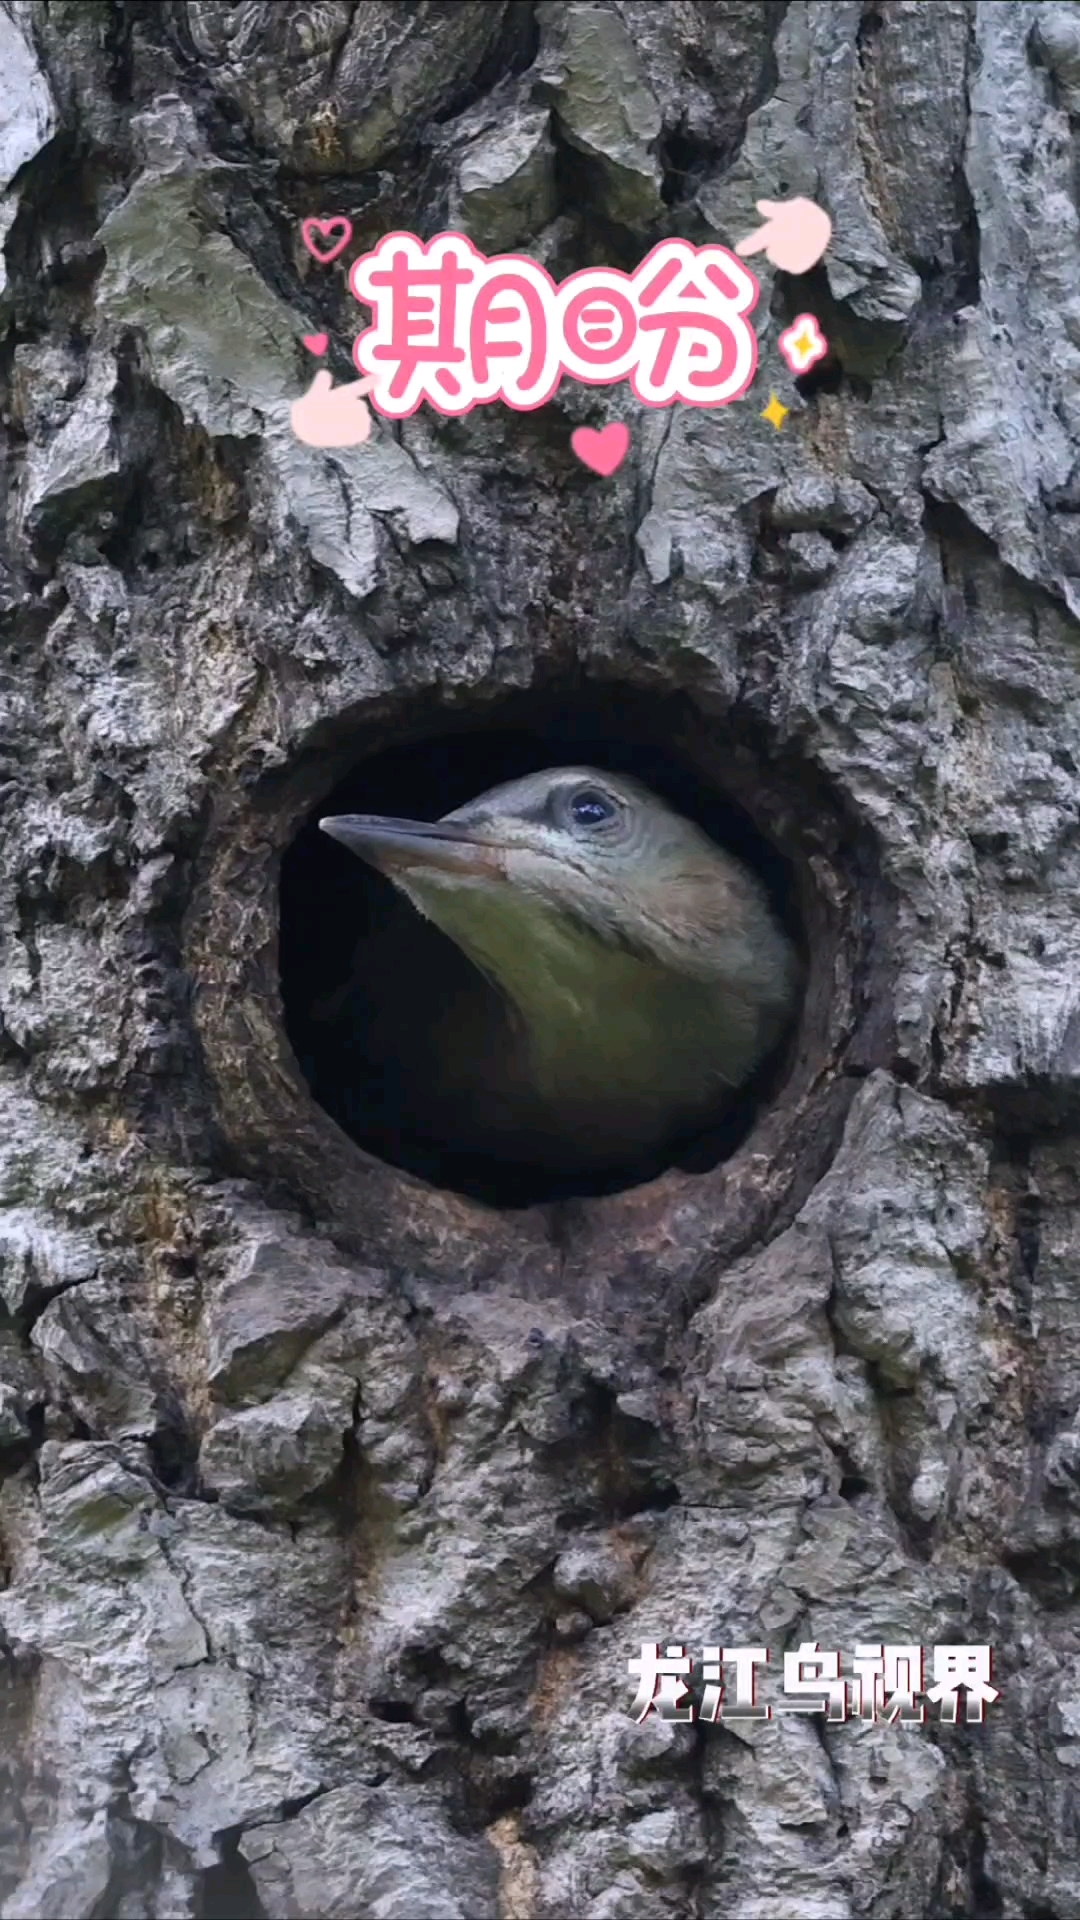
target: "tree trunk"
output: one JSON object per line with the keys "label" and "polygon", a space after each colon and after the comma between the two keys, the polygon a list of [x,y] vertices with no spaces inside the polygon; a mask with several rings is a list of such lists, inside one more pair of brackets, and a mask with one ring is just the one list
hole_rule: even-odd
{"label": "tree trunk", "polygon": [[[8,540],[0,588],[4,757],[0,1035],[0,1642],[4,1649],[0,1911],[14,1916],[371,1916],[371,1920],[747,1920],[1080,1915],[1076,1771],[1080,1761],[1080,542],[1079,8],[1024,0],[450,0],[10,0],[0,17]],[[289,994],[313,992],[328,925],[312,816],[368,779],[441,810],[488,786],[527,739],[534,763],[604,751],[725,809],[797,927],[809,967],[799,1029],[724,1156],[616,1190],[509,1203],[418,1172],[316,1101]],[[730,246],[759,223],[755,201],[803,194],[828,208],[835,233],[822,265],[795,281],[758,256],[760,372],[744,400],[720,409],[640,407],[627,386],[564,385],[544,408],[377,421],[367,446],[321,453],[295,439],[289,409],[322,364],[345,381],[360,313],[344,269],[386,233],[458,231],[566,274],[592,264],[631,270],[665,236]],[[782,1654],[802,1644],[991,1645],[998,1697],[979,1724],[729,1720],[635,1719],[628,1663],[645,1643],[769,1648],[762,1697],[781,1705]],[[608,480],[573,459],[574,425],[628,423],[631,454]],[[776,338],[799,311],[815,313],[831,351],[795,388]],[[340,214],[354,227],[343,259],[320,267],[300,243],[303,218]]]}

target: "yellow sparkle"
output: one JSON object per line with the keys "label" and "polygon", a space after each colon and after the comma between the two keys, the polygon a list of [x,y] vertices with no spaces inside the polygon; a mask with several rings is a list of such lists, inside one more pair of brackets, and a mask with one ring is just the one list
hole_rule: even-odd
{"label": "yellow sparkle", "polygon": [[769,421],[776,431],[780,430],[790,410],[781,403],[775,393],[771,393],[768,406],[764,409],[759,417]]}

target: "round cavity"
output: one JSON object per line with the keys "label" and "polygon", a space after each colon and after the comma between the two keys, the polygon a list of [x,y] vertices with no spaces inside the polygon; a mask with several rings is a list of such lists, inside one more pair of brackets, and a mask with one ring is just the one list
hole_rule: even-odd
{"label": "round cavity", "polygon": [[[689,745],[687,704],[604,690],[568,699],[530,695],[502,702],[487,720],[407,740],[363,758],[314,807],[283,855],[280,883],[279,967],[286,1031],[297,1061],[317,1102],[363,1150],[436,1186],[502,1207],[625,1190],[671,1167],[703,1173],[733,1153],[783,1079],[787,1048],[782,1040],[719,1123],[646,1159],[596,1172],[551,1170],[500,1152],[498,1061],[489,1057],[506,1014],[499,997],[452,941],[419,914],[387,879],[319,830],[318,820],[330,814],[369,813],[432,821],[499,784],[551,767],[581,765],[636,777],[754,871],[767,889],[775,915],[801,951],[803,945],[793,868],[725,788],[721,754]],[[447,1091],[446,1047],[475,1048],[476,1077],[463,1096],[460,1072]]]}

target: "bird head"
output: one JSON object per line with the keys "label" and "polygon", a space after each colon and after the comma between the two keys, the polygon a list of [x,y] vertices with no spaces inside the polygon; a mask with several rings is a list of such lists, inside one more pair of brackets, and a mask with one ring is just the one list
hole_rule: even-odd
{"label": "bird head", "polygon": [[621,980],[660,976],[724,988],[757,1008],[787,1013],[793,998],[799,968],[792,947],[773,919],[764,891],[745,867],[638,781],[585,767],[549,769],[494,788],[433,823],[371,815],[345,815],[320,820],[321,829],[383,873],[525,1011],[546,995],[582,1000],[591,984],[600,998],[620,967]]}

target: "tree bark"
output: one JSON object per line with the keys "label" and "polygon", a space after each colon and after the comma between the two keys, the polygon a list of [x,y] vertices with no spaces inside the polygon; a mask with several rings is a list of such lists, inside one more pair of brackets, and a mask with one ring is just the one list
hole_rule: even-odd
{"label": "tree bark", "polygon": [[[363,1915],[364,1920],[748,1920],[1080,1915],[1075,1769],[1080,1763],[1080,540],[1080,9],[1030,0],[544,0],[237,0],[7,0],[0,19],[6,545],[3,572],[0,996],[0,1645],[4,1648],[0,1910],[8,1917]],[[728,1157],[617,1192],[524,1207],[490,1206],[367,1153],[316,1103],[290,1041],[279,960],[279,873],[319,805],[368,758],[446,737],[480,769],[494,728],[554,739],[578,711],[727,799],[785,866],[809,966],[799,1032]],[[746,398],[714,413],[566,382],[546,408],[378,422],[366,447],[321,454],[295,440],[288,411],[320,364],[347,380],[359,315],[343,267],[390,231],[465,230],[482,250],[630,270],[664,236],[731,245],[758,223],[755,201],[803,194],[828,208],[835,236],[821,267],[793,282],[758,257],[760,373]],[[812,1642],[992,1645],[997,1698],[982,1725],[835,1724],[789,1714],[754,1726],[633,1720],[628,1662],[646,1642],[768,1647],[771,1657]],[[608,481],[573,460],[574,425],[628,423],[631,455]],[[815,312],[831,354],[797,389],[775,342],[798,311]],[[317,267],[299,239],[307,215],[347,214],[354,236],[342,263]],[[778,430],[760,415],[773,392],[791,412]]]}

